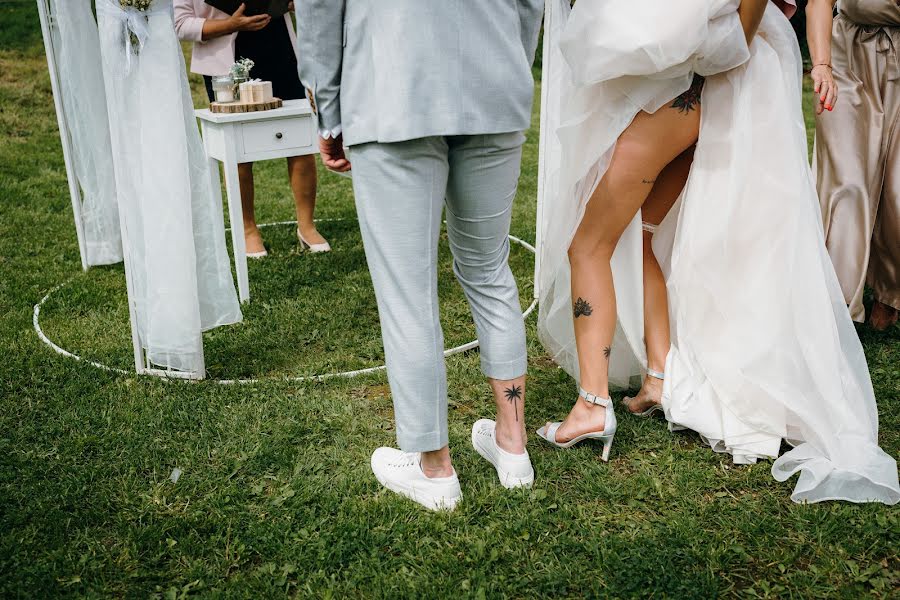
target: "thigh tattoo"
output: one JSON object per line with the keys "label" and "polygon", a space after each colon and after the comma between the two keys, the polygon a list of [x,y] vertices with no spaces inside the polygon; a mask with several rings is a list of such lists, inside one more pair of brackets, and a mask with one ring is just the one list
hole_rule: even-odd
{"label": "thigh tattoo", "polygon": [[676,98],[670,106],[670,108],[676,108],[680,113],[687,114],[694,110],[696,106],[701,105],[701,95],[705,80],[702,76],[695,74],[690,88]]}

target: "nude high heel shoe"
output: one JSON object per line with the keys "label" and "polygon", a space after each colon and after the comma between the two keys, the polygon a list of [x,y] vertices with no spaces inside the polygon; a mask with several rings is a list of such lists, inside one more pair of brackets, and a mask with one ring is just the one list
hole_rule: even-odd
{"label": "nude high heel shoe", "polygon": [[304,250],[308,249],[312,253],[321,253],[330,252],[332,249],[330,245],[327,241],[323,243],[319,244],[311,244],[307,242],[303,237],[298,227],[297,232],[297,236],[301,246],[301,249]]}

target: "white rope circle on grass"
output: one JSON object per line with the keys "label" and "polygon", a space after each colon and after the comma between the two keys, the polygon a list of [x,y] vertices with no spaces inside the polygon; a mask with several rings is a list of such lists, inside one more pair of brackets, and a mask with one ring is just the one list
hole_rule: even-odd
{"label": "white rope circle on grass", "polygon": [[[57,354],[108,372],[127,376],[138,375],[136,372],[115,367],[85,358],[57,345],[44,332],[40,324],[41,308],[53,295],[71,283],[74,277],[54,287],[33,307],[33,327],[39,339]],[[364,375],[378,373],[386,370],[385,364],[380,366],[341,372],[304,376],[234,379],[203,379],[220,385],[251,384],[273,381],[296,383],[301,382],[319,382],[340,378],[351,378]],[[468,343],[444,351],[444,356],[447,357],[469,351],[479,346],[478,339]],[[516,236],[508,235],[509,239],[532,253],[537,254],[534,246]],[[168,381],[196,381],[168,376],[163,373],[144,373],[140,375],[154,377]],[[530,305],[523,313],[523,318],[528,318],[537,306],[538,300],[534,299]],[[296,224],[296,221],[283,221],[258,225],[264,227]],[[317,219],[316,222],[333,222],[347,219]]]}

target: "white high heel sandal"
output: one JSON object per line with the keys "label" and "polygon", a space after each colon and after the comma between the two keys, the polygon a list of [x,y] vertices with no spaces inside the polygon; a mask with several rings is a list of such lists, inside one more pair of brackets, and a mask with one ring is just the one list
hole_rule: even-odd
{"label": "white high heel sandal", "polygon": [[578,395],[588,403],[606,408],[606,417],[604,429],[598,432],[589,432],[580,435],[567,442],[561,443],[556,441],[556,433],[562,422],[554,422],[537,430],[538,436],[557,447],[562,448],[569,448],[585,440],[593,439],[603,441],[603,452],[601,457],[603,461],[608,461],[612,444],[617,428],[617,422],[611,398],[603,398],[587,392],[581,387]]}
{"label": "white high heel sandal", "polygon": [[297,236],[301,246],[302,250],[308,249],[312,253],[319,253],[330,252],[332,249],[330,245],[327,241],[323,243],[319,244],[311,244],[305,241],[298,227],[297,232]]}
{"label": "white high heel sandal", "polygon": [[[638,413],[632,412],[627,408],[630,402],[637,398],[631,397],[626,397],[622,399],[622,404],[633,414],[640,417],[649,417],[658,412],[664,412],[662,404],[655,403],[650,407],[642,412]],[[663,372],[656,371],[648,368],[647,371],[647,376],[655,378],[655,379],[664,380],[665,376]]]}

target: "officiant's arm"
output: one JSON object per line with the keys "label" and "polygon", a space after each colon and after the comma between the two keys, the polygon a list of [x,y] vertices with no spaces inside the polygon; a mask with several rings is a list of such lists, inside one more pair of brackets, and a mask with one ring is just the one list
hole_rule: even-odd
{"label": "officiant's arm", "polygon": [[174,5],[174,21],[176,33],[179,39],[199,43],[241,31],[258,31],[270,23],[271,17],[266,14],[251,16],[245,16],[245,7],[243,3],[234,14],[226,18],[218,19],[208,19],[197,15],[192,0],[175,0]]}
{"label": "officiant's arm", "polygon": [[298,46],[298,67],[300,79],[305,87],[311,91],[317,111],[319,130],[325,138],[338,137],[341,131],[340,87],[343,56],[343,27],[345,7],[345,0],[295,0]]}
{"label": "officiant's arm", "polygon": [[518,10],[519,10],[521,36],[523,45],[530,63],[534,62],[543,15],[544,9],[544,0],[519,0]]}

